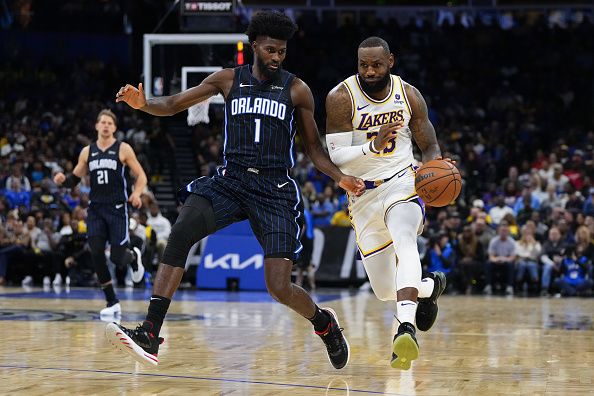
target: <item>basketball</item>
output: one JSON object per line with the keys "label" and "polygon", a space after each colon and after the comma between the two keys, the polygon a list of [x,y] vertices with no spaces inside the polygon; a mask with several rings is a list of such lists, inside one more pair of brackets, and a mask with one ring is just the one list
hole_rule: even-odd
{"label": "basketball", "polygon": [[461,191],[462,183],[461,177],[457,168],[450,162],[443,160],[436,159],[428,162],[419,168],[416,173],[415,182],[416,191],[419,196],[428,206],[441,207],[448,205],[456,199]]}

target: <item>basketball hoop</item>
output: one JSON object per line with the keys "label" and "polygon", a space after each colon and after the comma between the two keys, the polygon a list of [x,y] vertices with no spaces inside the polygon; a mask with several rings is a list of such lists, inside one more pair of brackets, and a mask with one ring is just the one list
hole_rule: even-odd
{"label": "basketball hoop", "polygon": [[210,97],[209,99],[194,105],[188,108],[188,113],[187,120],[188,126],[193,126],[199,123],[204,123],[208,124],[210,122],[209,117],[209,111]]}

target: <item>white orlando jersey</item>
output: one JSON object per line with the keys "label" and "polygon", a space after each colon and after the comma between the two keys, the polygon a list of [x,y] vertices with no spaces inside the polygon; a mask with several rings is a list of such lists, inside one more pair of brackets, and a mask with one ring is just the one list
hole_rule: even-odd
{"label": "white orlando jersey", "polygon": [[361,145],[373,139],[377,134],[382,125],[400,120],[404,120],[404,126],[398,130],[397,136],[389,141],[388,145],[378,154],[370,153],[365,156],[340,167],[343,172],[367,180],[377,180],[389,178],[399,171],[414,163],[412,147],[412,136],[409,124],[411,112],[404,88],[404,83],[399,76],[391,75],[389,93],[384,100],[376,100],[368,96],[361,87],[358,75],[354,75],[343,81],[351,97],[352,105],[353,146]]}

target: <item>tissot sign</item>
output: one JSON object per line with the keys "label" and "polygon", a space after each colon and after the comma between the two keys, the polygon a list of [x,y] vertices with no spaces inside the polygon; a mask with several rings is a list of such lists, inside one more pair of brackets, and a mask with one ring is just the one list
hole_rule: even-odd
{"label": "tissot sign", "polygon": [[223,14],[232,14],[235,7],[235,0],[182,0],[181,7],[181,15],[200,15]]}

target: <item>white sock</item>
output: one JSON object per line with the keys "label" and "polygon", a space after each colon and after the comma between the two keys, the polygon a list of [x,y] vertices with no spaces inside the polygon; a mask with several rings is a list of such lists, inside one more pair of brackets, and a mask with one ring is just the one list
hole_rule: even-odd
{"label": "white sock", "polygon": [[421,281],[418,291],[418,297],[421,298],[426,298],[430,297],[433,292],[434,286],[434,280],[431,278],[423,278]]}
{"label": "white sock", "polygon": [[415,324],[415,320],[417,305],[417,303],[410,300],[403,300],[397,302],[397,318],[400,323],[408,322],[414,325]]}

